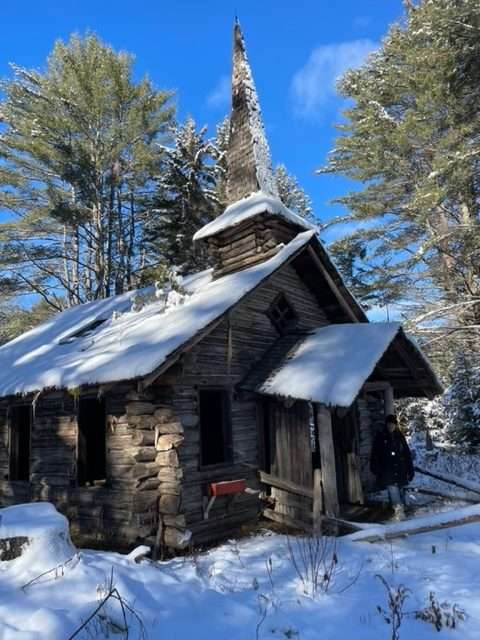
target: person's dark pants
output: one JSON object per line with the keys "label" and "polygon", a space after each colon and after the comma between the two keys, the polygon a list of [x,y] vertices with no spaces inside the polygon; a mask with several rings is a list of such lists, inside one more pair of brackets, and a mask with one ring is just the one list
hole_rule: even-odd
{"label": "person's dark pants", "polygon": [[394,508],[398,506],[406,507],[406,492],[404,487],[400,487],[397,485],[387,485],[387,491],[390,503],[390,505]]}

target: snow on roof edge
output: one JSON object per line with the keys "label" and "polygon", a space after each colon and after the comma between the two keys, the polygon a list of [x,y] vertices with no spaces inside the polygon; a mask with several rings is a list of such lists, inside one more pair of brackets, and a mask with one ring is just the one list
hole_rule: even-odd
{"label": "snow on roof edge", "polygon": [[[402,328],[400,322],[376,323],[355,323],[333,324],[321,327],[311,332],[299,342],[292,355],[286,363],[279,369],[257,386],[257,392],[267,395],[278,397],[317,402],[330,406],[335,406],[347,408],[354,402],[364,383],[372,373],[379,361]],[[361,377],[355,381],[355,387],[350,387],[348,391],[343,390],[347,399],[343,401],[338,401],[339,390],[332,387],[329,391],[330,395],[321,395],[320,393],[299,391],[294,397],[289,393],[295,384],[295,361],[300,362],[301,374],[308,378],[308,385],[312,385],[312,380],[320,378],[321,371],[316,370],[316,378],[311,368],[312,362],[302,361],[306,347],[310,341],[321,334],[327,335],[339,327],[344,333],[349,327],[356,331],[372,333],[373,328],[392,329],[384,339],[383,344],[379,344],[374,358],[362,372]],[[327,379],[323,381],[325,386],[329,376],[334,379],[337,386],[342,383],[335,374],[335,365],[327,360],[326,373]],[[351,362],[349,362],[348,371],[351,376]],[[340,365],[341,361],[335,352],[335,357]],[[296,389],[300,389],[298,383]]]}
{"label": "snow on roof edge", "polygon": [[438,387],[440,393],[443,393],[444,389],[444,385],[443,384],[438,377],[430,361],[424,352],[417,340],[413,336],[409,334],[404,331],[403,327],[401,327],[401,331],[405,338],[416,350],[423,361],[426,367],[431,374],[434,380]]}
{"label": "snow on roof edge", "polygon": [[262,191],[257,191],[242,199],[228,206],[222,214],[198,230],[193,237],[194,241],[207,238],[229,228],[235,227],[245,221],[263,213],[268,213],[281,216],[282,218],[299,226],[307,230],[313,230],[318,233],[318,227],[290,210],[283,204],[279,198],[270,195]]}

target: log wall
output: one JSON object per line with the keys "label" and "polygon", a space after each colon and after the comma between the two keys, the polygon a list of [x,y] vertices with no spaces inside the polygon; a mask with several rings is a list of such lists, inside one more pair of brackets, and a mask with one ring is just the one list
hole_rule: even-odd
{"label": "log wall", "polygon": [[[0,505],[5,506],[31,500],[44,500],[53,502],[70,520],[73,537],[81,543],[114,545],[121,548],[155,536],[160,510],[165,506],[159,498],[160,477],[165,455],[160,449],[168,450],[165,438],[175,432],[176,438],[169,443],[178,445],[181,426],[175,421],[172,409],[170,386],[157,386],[140,395],[134,383],[122,383],[105,390],[107,419],[106,438],[106,478],[92,486],[78,486],[76,464],[77,436],[77,405],[75,397],[65,391],[41,394],[36,401],[31,436],[30,482],[9,482],[8,477],[8,401],[4,400],[0,407]],[[102,389],[89,389],[88,394],[102,393]],[[25,397],[23,402],[31,402],[33,398]]]}
{"label": "log wall", "polygon": [[208,251],[214,262],[214,277],[220,277],[231,272],[247,268],[259,262],[263,262],[274,255],[278,250],[278,245],[282,243],[286,244],[292,240],[302,229],[296,225],[289,223],[278,216],[266,214],[249,220],[240,225],[225,230],[208,239]]}

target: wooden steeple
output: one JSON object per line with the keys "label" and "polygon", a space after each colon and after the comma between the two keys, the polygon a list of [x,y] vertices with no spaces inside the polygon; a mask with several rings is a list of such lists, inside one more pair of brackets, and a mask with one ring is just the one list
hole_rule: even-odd
{"label": "wooden steeple", "polygon": [[268,144],[266,137],[257,94],[246,52],[244,38],[237,20],[234,25],[233,40],[233,62],[232,66],[230,132],[227,162],[228,169],[227,180],[227,191],[228,205],[259,191],[269,196],[278,197],[278,192],[272,166]]}
{"label": "wooden steeple", "polygon": [[214,263],[214,277],[219,277],[231,272],[243,269],[272,257],[283,243],[289,243],[299,232],[315,227],[287,209],[280,200],[257,95],[246,53],[244,40],[239,23],[235,21],[233,33],[232,96],[229,144],[227,154],[227,208],[224,213],[201,229],[194,235],[194,240],[206,240]]}

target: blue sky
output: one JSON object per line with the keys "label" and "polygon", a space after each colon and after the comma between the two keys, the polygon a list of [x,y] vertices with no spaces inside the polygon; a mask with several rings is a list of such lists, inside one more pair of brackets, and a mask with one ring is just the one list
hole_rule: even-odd
{"label": "blue sky", "polygon": [[181,0],[165,2],[161,0],[2,0],[0,7],[2,38],[0,50],[0,77],[8,76],[10,61],[25,67],[41,68],[56,38],[67,39],[72,32],[93,31],[115,48],[129,51],[136,56],[135,72],[139,76],[148,74],[157,87],[176,89],[179,120],[190,113],[199,124],[209,124],[209,133],[228,111],[228,88],[231,60],[232,20],[237,12],[245,35],[248,53],[259,95],[274,163],[282,162],[294,173],[313,200],[317,217],[327,219],[340,211],[327,202],[348,189],[348,183],[341,178],[314,175],[314,169],[324,162],[335,135],[333,124],[338,118],[341,102],[334,94],[334,78],[346,67],[360,63],[366,53],[376,46],[392,21],[402,14],[401,0],[337,0],[333,3],[314,0]]}

